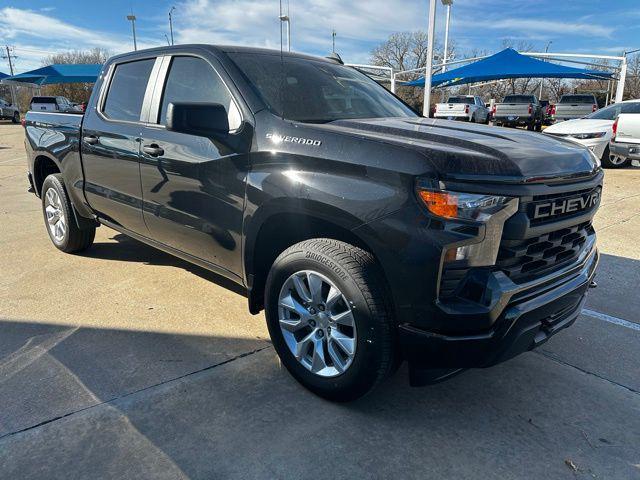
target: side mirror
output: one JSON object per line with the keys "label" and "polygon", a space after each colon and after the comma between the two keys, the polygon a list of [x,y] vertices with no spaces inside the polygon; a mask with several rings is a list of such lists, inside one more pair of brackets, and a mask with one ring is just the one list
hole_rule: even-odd
{"label": "side mirror", "polygon": [[229,127],[228,114],[226,109],[222,104],[208,103],[178,102],[180,103],[170,103],[167,110],[166,121],[167,130],[206,137],[223,138],[227,136],[229,132]]}

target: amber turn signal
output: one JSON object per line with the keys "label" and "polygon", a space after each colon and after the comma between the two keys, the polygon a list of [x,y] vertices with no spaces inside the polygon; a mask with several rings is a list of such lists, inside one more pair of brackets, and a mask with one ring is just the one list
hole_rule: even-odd
{"label": "amber turn signal", "polygon": [[431,213],[438,216],[449,218],[456,218],[458,215],[458,199],[456,196],[446,192],[431,191],[425,190],[419,190],[418,193],[420,197]]}

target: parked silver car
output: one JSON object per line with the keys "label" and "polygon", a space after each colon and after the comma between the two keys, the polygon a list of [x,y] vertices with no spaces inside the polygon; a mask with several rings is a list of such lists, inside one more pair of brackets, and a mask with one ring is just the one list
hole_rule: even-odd
{"label": "parked silver car", "polygon": [[14,123],[20,123],[20,113],[18,107],[0,98],[0,119],[5,120],[10,120]]}

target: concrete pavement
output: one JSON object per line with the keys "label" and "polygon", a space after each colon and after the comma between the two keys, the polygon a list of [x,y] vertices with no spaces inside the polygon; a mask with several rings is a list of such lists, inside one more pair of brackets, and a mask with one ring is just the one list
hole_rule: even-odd
{"label": "concrete pavement", "polygon": [[[23,131],[19,126],[0,125],[0,478],[368,478],[640,478],[640,332],[587,315],[539,349],[491,369],[469,371],[445,383],[420,389],[408,388],[406,368],[367,398],[347,405],[330,404],[303,390],[280,365],[269,343],[263,317],[248,315],[245,298],[225,288],[228,284],[214,275],[101,227],[94,246],[81,256],[60,254],[48,241],[38,200],[26,191]],[[640,325],[640,203],[640,168],[607,172],[602,207],[596,222],[602,258],[597,288],[590,292],[587,308]]]}

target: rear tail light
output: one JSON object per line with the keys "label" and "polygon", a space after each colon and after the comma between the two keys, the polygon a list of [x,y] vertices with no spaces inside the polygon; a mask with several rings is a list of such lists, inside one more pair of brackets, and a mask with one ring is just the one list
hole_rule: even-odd
{"label": "rear tail light", "polygon": [[529,114],[531,114],[533,110],[532,106],[533,105],[529,104],[528,111]]}
{"label": "rear tail light", "polygon": [[617,117],[612,126],[612,139],[615,139],[617,132],[618,118],[617,120]]}
{"label": "rear tail light", "polygon": [[593,104],[592,108],[592,112],[594,112],[598,109],[598,105],[597,104]]}
{"label": "rear tail light", "polygon": [[494,105],[491,110],[491,113],[494,114],[495,114],[497,109],[496,106],[497,105]]}
{"label": "rear tail light", "polygon": [[21,120],[21,126],[25,128],[26,128],[26,120],[27,119],[23,118]]}
{"label": "rear tail light", "polygon": [[465,105],[465,114],[468,114],[469,112],[469,105]]}
{"label": "rear tail light", "polygon": [[556,107],[557,106],[553,105],[551,107],[550,113],[551,115],[555,115],[556,113]]}

